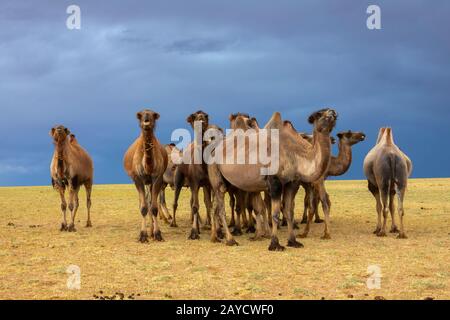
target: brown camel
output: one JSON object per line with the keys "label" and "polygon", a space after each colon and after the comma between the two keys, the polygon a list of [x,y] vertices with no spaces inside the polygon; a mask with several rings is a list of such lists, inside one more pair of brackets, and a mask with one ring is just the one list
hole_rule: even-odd
{"label": "brown camel", "polygon": [[354,132],[350,131],[345,132],[341,132],[337,134],[339,141],[339,153],[337,157],[332,156],[331,158],[330,165],[325,175],[315,182],[310,184],[303,184],[306,192],[304,202],[308,202],[309,215],[307,220],[307,224],[303,233],[298,237],[306,238],[309,231],[313,216],[318,217],[318,205],[320,200],[324,212],[325,220],[324,234],[321,239],[330,239],[329,225],[330,221],[329,221],[331,202],[325,188],[325,180],[330,176],[338,176],[343,174],[348,171],[352,161],[352,146],[364,140],[365,138],[365,134],[361,132]]}
{"label": "brown camel", "polygon": [[[210,219],[212,207],[211,194],[211,187],[209,182],[206,164],[203,161],[203,155],[199,153],[201,164],[194,164],[194,153],[199,152],[207,146],[208,142],[202,139],[202,145],[198,145],[195,141],[189,144],[183,152],[183,157],[189,158],[189,163],[182,163],[178,165],[175,171],[174,185],[175,189],[173,208],[173,217],[171,226],[176,227],[176,212],[178,205],[179,195],[182,187],[187,184],[191,191],[191,201],[190,199],[192,228],[188,239],[194,240],[199,238],[200,229],[199,226],[200,222],[199,211],[199,189],[203,187],[204,199],[207,212],[207,216],[205,226],[210,225]],[[200,122],[203,133],[213,126],[209,125],[209,117],[207,113],[200,110],[188,116],[187,121],[194,129],[194,122]]]}
{"label": "brown camel", "polygon": [[[93,162],[87,151],[80,146],[74,135],[70,135],[69,129],[61,125],[51,128],[50,135],[53,139],[55,149],[50,167],[53,188],[59,192],[61,200],[61,207],[63,219],[60,230],[72,232],[76,231],[75,224],[75,218],[79,205],[79,201],[78,194],[81,186],[84,185],[87,197],[87,220],[86,227],[92,227],[90,216],[91,200],[91,196],[93,180]],[[67,204],[65,198],[65,191],[68,186],[69,192],[69,209],[71,213],[71,223],[67,226],[66,214]]]}
{"label": "brown camel", "polygon": [[[407,186],[407,181],[412,171],[412,161],[395,145],[391,128],[381,128],[379,134],[376,145],[368,153],[364,161],[364,172],[367,178],[369,191],[372,193],[376,200],[376,207],[378,215],[377,227],[374,233],[380,237],[386,236],[386,226],[388,211],[391,213],[392,223],[390,232],[399,232],[398,238],[407,238],[404,228],[403,220],[404,214],[403,202]],[[395,220],[395,215],[394,198],[397,194],[398,202],[398,212],[400,219],[400,230],[398,230]],[[383,224],[381,224],[381,214],[383,211]]]}
{"label": "brown camel", "polygon": [[[313,182],[317,180],[325,173],[328,168],[331,156],[330,134],[336,123],[337,115],[335,111],[330,109],[323,109],[312,114],[308,120],[314,127],[314,142],[313,146],[295,132],[284,125],[280,114],[276,111],[264,128],[278,130],[279,138],[279,164],[278,171],[273,175],[262,175],[260,169],[267,166],[260,163],[254,164],[249,163],[243,164],[212,164],[208,166],[209,177],[214,191],[215,199],[215,217],[211,220],[215,225],[219,217],[226,231],[227,245],[233,245],[237,244],[227,226],[225,218],[224,201],[224,194],[226,190],[227,182],[244,191],[253,192],[269,191],[272,211],[272,232],[269,250],[274,251],[280,251],[285,249],[279,243],[277,233],[282,196],[285,200],[286,211],[290,216],[292,212],[291,204],[296,192],[295,185],[296,181]],[[288,220],[288,246],[296,248],[304,246],[296,240],[293,230],[292,219],[289,215]],[[229,135],[217,146],[216,150],[221,150],[223,145],[227,144],[228,139],[235,139],[236,134]],[[212,227],[212,241],[217,241],[216,228]],[[245,159],[249,159],[249,148],[245,148]],[[256,133],[257,145],[261,147],[261,141]],[[236,155],[238,146],[234,143],[233,147]],[[237,117],[236,121],[243,121],[242,117]],[[272,134],[269,129],[269,141]],[[248,138],[256,138],[248,134]],[[272,151],[270,146],[267,151]]]}
{"label": "brown camel", "polygon": [[163,240],[157,219],[158,211],[158,203],[157,198],[160,193],[162,186],[164,173],[167,167],[168,159],[167,154],[164,148],[159,142],[154,133],[157,119],[159,119],[159,113],[145,109],[137,113],[137,117],[141,130],[141,134],[127,150],[124,157],[124,167],[126,172],[134,182],[139,195],[140,211],[142,219],[139,241],[143,243],[148,242],[147,219],[150,203],[150,212],[152,217],[150,223],[150,236],[159,241]]}

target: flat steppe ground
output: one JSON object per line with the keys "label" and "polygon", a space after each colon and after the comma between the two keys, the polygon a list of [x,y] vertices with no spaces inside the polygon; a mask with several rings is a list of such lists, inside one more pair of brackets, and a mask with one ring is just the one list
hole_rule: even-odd
{"label": "flat steppe ground", "polygon": [[[415,179],[410,181],[405,203],[407,240],[397,239],[393,233],[381,239],[372,234],[376,223],[375,202],[364,181],[327,181],[327,186],[332,202],[331,240],[320,240],[324,224],[313,224],[309,238],[300,240],[306,247],[299,249],[288,248],[283,252],[268,252],[269,240],[250,242],[248,233],[236,238],[241,246],[231,247],[209,241],[209,231],[202,231],[200,241],[186,240],[190,230],[189,215],[189,191],[184,189],[179,203],[178,228],[172,228],[161,222],[164,242],[137,243],[141,219],[138,209],[137,193],[133,185],[95,185],[93,193],[92,228],[85,228],[86,216],[84,190],[80,194],[80,209],[77,216],[77,233],[60,232],[60,206],[58,194],[49,187],[12,187],[0,188],[0,299],[93,299],[123,293],[125,298],[146,299],[410,299],[450,299],[450,179]],[[68,290],[68,265],[78,265],[81,271],[81,290]],[[373,264],[381,269],[381,289],[367,288],[368,268]],[[297,196],[296,219],[300,218],[304,194],[302,190]],[[286,226],[280,232],[280,243],[286,244]],[[168,187],[167,198],[170,208],[174,194]],[[203,202],[200,215],[205,216]]]}

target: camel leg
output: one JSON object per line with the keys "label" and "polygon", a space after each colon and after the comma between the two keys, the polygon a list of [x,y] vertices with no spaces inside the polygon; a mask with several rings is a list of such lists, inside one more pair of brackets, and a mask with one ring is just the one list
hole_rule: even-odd
{"label": "camel leg", "polygon": [[370,182],[368,182],[368,188],[371,193],[372,193],[376,200],[377,220],[377,225],[375,231],[372,233],[377,234],[381,231],[381,224],[382,226],[381,219],[382,211],[382,207],[379,190],[378,191],[378,187]]}
{"label": "camel leg", "polygon": [[229,225],[229,227],[234,227],[235,225],[235,204],[236,206],[235,196],[233,192],[229,192],[229,205],[231,209],[231,219]]}
{"label": "camel leg", "polygon": [[389,208],[391,216],[391,226],[390,233],[395,233],[399,232],[399,230],[395,222],[395,206],[394,199],[396,192],[395,194],[395,190],[392,190],[390,194],[389,201]]}
{"label": "camel leg", "polygon": [[164,184],[162,187],[162,189],[159,196],[159,207],[162,214],[161,213],[160,218],[164,220],[165,223],[169,223],[169,222],[172,218],[167,207],[165,195],[165,189],[167,185],[168,184]]}
{"label": "camel leg", "polygon": [[91,202],[92,184],[91,182],[85,184],[86,193],[87,205],[87,218],[86,227],[92,227],[92,225],[90,217]]}
{"label": "camel leg", "polygon": [[256,195],[257,194],[247,193],[245,201],[246,203],[246,209],[248,213],[248,227],[246,231],[246,233],[255,233],[256,229],[255,228],[255,220],[253,212],[255,211],[255,218],[256,216],[256,212],[254,206],[254,202]]}
{"label": "camel leg", "polygon": [[148,204],[146,194],[146,190],[145,185],[141,182],[135,181],[135,185],[138,192],[139,198],[140,211],[142,218],[141,222],[141,226],[139,238],[139,242],[143,243],[148,242],[147,222],[148,212]]}
{"label": "camel leg", "polygon": [[153,222],[152,226],[153,236],[154,240],[159,241],[163,241],[158,221],[158,197],[160,193],[162,185],[162,177],[159,177],[151,186],[151,195],[150,210],[152,217]]}
{"label": "camel leg", "polygon": [[76,183],[72,183],[69,188],[69,209],[71,213],[71,222],[68,227],[68,231],[70,232],[74,232],[76,231],[75,224],[75,220],[77,211],[79,206],[79,202],[78,193],[80,188]]}
{"label": "camel leg", "polygon": [[378,237],[385,237],[386,235],[386,230],[387,220],[389,208],[388,204],[388,200],[390,192],[390,181],[385,179],[382,179],[381,183],[379,185],[380,196],[382,205],[383,217],[383,223],[381,229],[377,234]]}
{"label": "camel leg", "polygon": [[318,200],[318,194],[315,192],[313,192],[313,188],[311,187],[309,188],[308,189],[308,197],[309,201],[308,208],[308,217],[306,225],[304,230],[303,233],[299,234],[298,237],[302,238],[306,238],[309,232],[313,218],[315,215],[315,210],[316,208],[317,210],[319,198]]}
{"label": "camel leg", "polygon": [[270,230],[268,230],[268,224],[266,229],[267,220],[263,218],[265,215],[265,211],[263,199],[261,197],[260,193],[249,193],[248,201],[252,204],[252,209],[254,213],[256,224],[255,236],[249,239],[253,241],[257,240],[261,240],[266,237],[270,237]]}
{"label": "camel leg", "polygon": [[193,240],[199,239],[199,200],[198,198],[199,188],[198,184],[194,184],[192,185],[191,186],[191,214],[193,218],[192,221],[192,227],[191,232],[188,238],[188,239]]}
{"label": "camel leg", "polygon": [[67,204],[65,198],[65,187],[63,186],[59,186],[57,187],[60,195],[61,201],[62,220],[60,231],[67,231],[68,227],[66,218],[66,214]]}
{"label": "camel leg", "polygon": [[175,188],[174,194],[173,211],[173,215],[172,220],[170,226],[173,227],[177,227],[176,218],[176,212],[178,205],[178,201],[181,190],[183,186],[184,181],[184,177],[181,173],[181,172],[177,170],[175,174],[174,183],[174,190]]}
{"label": "camel leg", "polygon": [[398,211],[400,223],[400,229],[399,234],[397,238],[402,239],[407,239],[406,233],[405,233],[403,220],[404,216],[404,209],[403,204],[405,192],[405,187],[401,188],[403,189],[397,190],[398,202]]}
{"label": "camel leg", "polygon": [[264,192],[264,199],[265,207],[267,215],[267,220],[270,227],[272,227],[272,218],[271,214],[272,212],[271,201],[270,196],[268,192]]}
{"label": "camel leg", "polygon": [[225,212],[224,199],[224,192],[219,191],[216,200],[217,200],[218,210],[219,217],[226,234],[226,245],[230,246],[237,245],[239,245],[238,244],[233,237],[227,225]]}
{"label": "camel leg", "polygon": [[281,182],[278,178],[273,176],[269,176],[268,180],[268,184],[270,195],[271,200],[272,216],[272,229],[271,242],[268,249],[270,251],[282,251],[286,248],[280,245],[277,233],[278,229],[280,212],[281,210],[281,206],[282,186]]}
{"label": "camel leg", "polygon": [[204,225],[205,228],[211,227],[212,206],[211,193],[211,188],[209,185],[203,187],[204,203],[206,208],[207,214],[206,219]]}
{"label": "camel leg", "polygon": [[232,234],[236,236],[241,235],[242,235],[241,220],[242,214],[245,213],[245,201],[246,193],[240,190],[236,193],[237,202],[236,211],[236,221]]}
{"label": "camel leg", "polygon": [[286,216],[287,223],[288,229],[288,239],[287,246],[297,248],[304,247],[301,243],[297,241],[294,233],[294,229],[293,222],[294,224],[293,211],[293,206],[295,195],[298,189],[293,183],[288,183],[290,184],[285,185],[283,194],[284,204],[285,205],[283,209]]}
{"label": "camel leg", "polygon": [[310,201],[309,196],[310,196],[309,191],[309,187],[304,186],[305,191],[304,202],[304,208],[302,217],[301,224],[306,224],[308,219],[308,215],[309,201]]}
{"label": "camel leg", "polygon": [[[330,211],[331,203],[329,199],[329,195],[327,193],[325,187],[324,182],[322,179],[317,185],[317,189],[324,214],[325,220],[324,233],[321,239],[331,239],[329,228],[330,224]],[[318,208],[317,207],[315,210],[316,214],[318,210]]]}

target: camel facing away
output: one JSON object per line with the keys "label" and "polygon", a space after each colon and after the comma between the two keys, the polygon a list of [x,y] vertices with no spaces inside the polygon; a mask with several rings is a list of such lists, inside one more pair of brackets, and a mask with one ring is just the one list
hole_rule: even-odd
{"label": "camel facing away", "polygon": [[[313,146],[296,133],[283,125],[280,113],[275,112],[264,128],[278,130],[279,138],[279,164],[278,171],[272,175],[262,175],[260,169],[264,167],[261,163],[253,164],[249,163],[245,164],[213,164],[208,166],[209,177],[214,191],[215,199],[215,218],[211,220],[216,224],[216,219],[220,219],[226,231],[227,245],[237,244],[227,226],[225,218],[224,199],[227,183],[231,184],[241,190],[251,192],[269,191],[271,201],[272,219],[272,227],[271,242],[269,246],[269,251],[281,251],[285,248],[280,245],[277,233],[282,196],[285,200],[288,217],[288,246],[299,248],[304,246],[296,240],[293,230],[292,207],[293,199],[297,190],[294,185],[299,180],[306,182],[313,182],[319,179],[328,168],[331,156],[330,133],[336,124],[337,114],[333,109],[322,109],[312,114],[308,119],[309,123],[314,125],[314,141]],[[226,145],[228,139],[235,139],[235,133],[229,135],[217,146],[216,150],[221,150],[222,145]],[[217,241],[216,228],[212,227],[212,241]],[[245,148],[245,159],[249,159],[249,148]],[[257,146],[261,146],[261,142],[257,136]],[[235,155],[238,146],[233,145]],[[260,218],[257,214],[257,225]],[[270,131],[267,136],[271,137]]]}
{"label": "camel facing away", "polygon": [[[347,172],[352,162],[352,146],[360,142],[365,140],[365,134],[362,132],[354,132],[350,131],[345,132],[341,132],[337,134],[339,141],[339,153],[337,157],[332,156],[329,167],[324,176],[314,183],[307,184],[303,184],[306,192],[304,202],[308,202],[308,207],[309,213],[306,226],[303,233],[298,236],[302,238],[307,237],[309,231],[313,216],[318,217],[318,204],[321,203],[324,213],[325,221],[324,234],[321,239],[329,239],[331,238],[329,229],[331,202],[325,187],[325,180],[330,176],[340,176]],[[305,209],[303,219],[305,219]]]}
{"label": "camel facing away", "polygon": [[[50,167],[53,188],[59,192],[61,200],[62,222],[60,230],[72,232],[76,231],[75,224],[75,218],[79,205],[79,201],[78,194],[81,186],[85,185],[87,200],[87,220],[86,227],[92,227],[90,216],[91,200],[91,196],[93,180],[93,162],[86,150],[81,147],[73,134],[70,134],[70,130],[61,125],[51,128],[50,135],[53,139],[55,148]],[[67,203],[65,199],[65,193],[67,187],[69,190],[69,209],[71,213],[71,221],[68,226],[66,216]]]}
{"label": "camel facing away", "polygon": [[148,212],[151,214],[150,229],[150,235],[155,241],[163,241],[157,218],[158,212],[158,196],[161,190],[163,182],[163,176],[166,169],[168,161],[167,152],[155,136],[154,131],[159,114],[151,110],[145,109],[136,114],[141,130],[141,134],[128,149],[124,156],[124,167],[126,172],[134,182],[139,195],[140,212],[142,216],[141,231],[140,229],[139,241],[143,243],[148,242],[147,221]]}
{"label": "camel facing away", "polygon": [[[376,208],[378,216],[377,226],[374,232],[377,236],[382,237],[386,236],[386,225],[389,210],[391,214],[392,222],[390,232],[399,232],[398,238],[407,238],[404,228],[403,218],[404,216],[404,198],[407,186],[407,181],[412,171],[412,161],[395,145],[391,128],[381,128],[378,137],[376,145],[369,152],[365,158],[363,168],[368,181],[368,187],[370,191],[376,199]],[[397,194],[398,202],[398,212],[400,220],[400,230],[398,230],[395,220],[395,215],[394,198]],[[383,225],[381,222],[381,215],[383,212]]]}

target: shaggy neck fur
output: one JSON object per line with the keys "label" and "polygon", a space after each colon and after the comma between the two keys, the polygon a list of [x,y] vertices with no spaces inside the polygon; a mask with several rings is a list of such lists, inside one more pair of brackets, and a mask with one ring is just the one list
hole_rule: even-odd
{"label": "shaggy neck fur", "polygon": [[147,174],[151,174],[152,170],[154,166],[153,152],[154,146],[154,135],[153,130],[142,130],[143,142],[144,164],[144,169]]}

